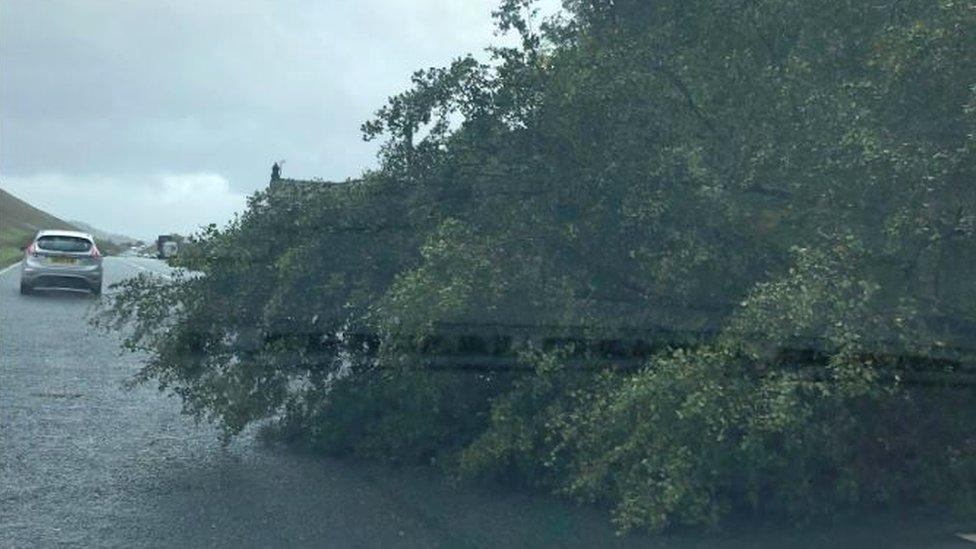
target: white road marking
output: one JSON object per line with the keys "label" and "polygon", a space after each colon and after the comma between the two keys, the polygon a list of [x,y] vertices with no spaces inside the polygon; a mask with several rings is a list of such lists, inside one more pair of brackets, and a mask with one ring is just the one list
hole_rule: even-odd
{"label": "white road marking", "polygon": [[958,537],[964,540],[974,543],[976,543],[976,533],[965,534],[961,533],[956,535],[958,536]]}
{"label": "white road marking", "polygon": [[19,261],[7,267],[0,270],[0,276],[1,276],[11,270],[20,265],[21,261]]}

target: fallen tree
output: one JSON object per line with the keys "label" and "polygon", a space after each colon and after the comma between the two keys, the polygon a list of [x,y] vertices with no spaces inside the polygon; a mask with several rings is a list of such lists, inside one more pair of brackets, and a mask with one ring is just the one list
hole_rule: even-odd
{"label": "fallen tree", "polygon": [[[621,529],[716,523],[733,514],[756,512],[799,517],[878,505],[935,503],[973,510],[976,479],[973,388],[937,376],[969,374],[976,348],[976,123],[974,13],[964,2],[804,2],[569,1],[563,18],[530,25],[524,2],[510,0],[497,10],[500,28],[519,33],[521,46],[491,50],[492,63],[462,57],[447,68],[416,72],[411,89],[392,98],[363,129],[368,138],[384,137],[380,169],[343,185],[277,186],[251,196],[247,211],[225,228],[212,227],[196,236],[179,262],[205,275],[168,281],[140,277],[124,283],[98,322],[127,331],[126,345],[150,357],[138,377],[181,395],[187,412],[214,419],[232,436],[250,423],[271,421],[277,435],[333,453],[438,463],[459,476],[500,478],[609,506]],[[443,335],[444,326],[460,326],[478,338],[508,337],[509,368],[434,368],[419,350]],[[649,330],[683,337],[652,342],[637,365],[623,369],[575,355],[579,343]],[[510,332],[513,326],[544,327],[548,346]],[[925,387],[904,383],[918,373],[938,375]]]}

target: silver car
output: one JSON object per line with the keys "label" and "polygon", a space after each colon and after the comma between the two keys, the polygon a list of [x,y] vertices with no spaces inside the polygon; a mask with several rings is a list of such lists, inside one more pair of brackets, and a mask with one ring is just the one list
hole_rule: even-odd
{"label": "silver car", "polygon": [[103,277],[102,257],[92,236],[83,232],[56,230],[43,230],[38,233],[31,244],[26,248],[24,258],[21,264],[20,292],[26,295],[36,289],[85,290],[97,295],[101,294]]}

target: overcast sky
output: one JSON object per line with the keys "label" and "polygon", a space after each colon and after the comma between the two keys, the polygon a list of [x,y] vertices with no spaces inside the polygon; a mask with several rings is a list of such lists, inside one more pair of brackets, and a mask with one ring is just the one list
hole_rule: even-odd
{"label": "overcast sky", "polygon": [[[209,222],[222,223],[243,206],[246,195],[266,185],[273,160],[286,158],[285,176],[342,180],[375,165],[375,144],[362,142],[359,127],[389,96],[404,90],[414,69],[445,65],[468,51],[484,58],[483,47],[505,41],[494,35],[490,14],[499,0],[205,0],[73,0],[4,0],[0,8],[0,187],[64,219],[84,221],[104,230],[145,238],[172,231],[187,232]],[[559,0],[548,0],[541,5],[551,11]]]}

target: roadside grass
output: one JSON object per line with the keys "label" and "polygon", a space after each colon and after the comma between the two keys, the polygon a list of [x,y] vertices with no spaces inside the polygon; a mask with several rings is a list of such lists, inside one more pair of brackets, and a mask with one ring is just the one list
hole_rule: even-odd
{"label": "roadside grass", "polygon": [[0,268],[2,268],[13,264],[20,260],[22,252],[15,248],[3,247],[5,248],[0,248]]}
{"label": "roadside grass", "polygon": [[32,233],[26,230],[8,227],[0,228],[0,268],[13,264],[20,260],[22,254],[21,247],[29,243]]}

